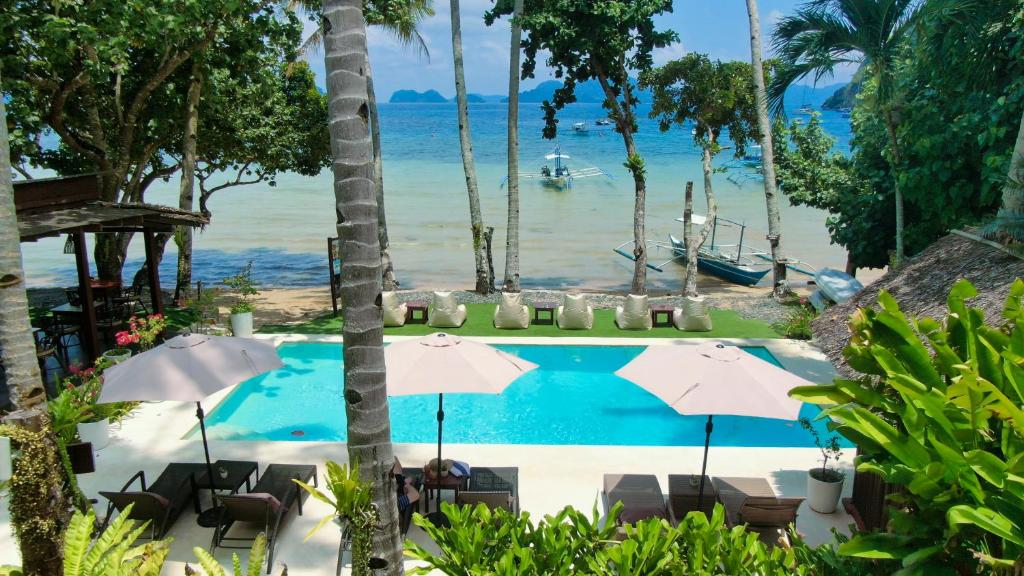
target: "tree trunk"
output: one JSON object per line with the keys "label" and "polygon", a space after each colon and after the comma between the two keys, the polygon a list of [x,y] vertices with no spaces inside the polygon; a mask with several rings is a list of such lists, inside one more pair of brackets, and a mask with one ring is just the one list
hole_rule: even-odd
{"label": "tree trunk", "polygon": [[370,119],[370,127],[373,146],[375,192],[378,212],[378,240],[380,245],[382,273],[383,290],[390,291],[396,290],[399,284],[395,276],[389,246],[384,198],[383,171],[379,114],[373,82],[371,65],[368,58],[366,66],[367,87]]}
{"label": "tree trunk", "polygon": [[751,59],[761,145],[762,149],[762,164],[768,225],[768,239],[772,256],[773,292],[776,297],[783,297],[790,293],[787,277],[786,259],[783,250],[781,236],[781,221],[779,209],[774,162],[774,151],[772,141],[771,124],[768,109],[761,50],[761,38],[759,14],[756,0],[746,0],[750,31]]}
{"label": "tree trunk", "polygon": [[127,254],[127,250],[133,236],[134,232],[116,232],[112,233],[99,233],[94,235],[94,257],[97,275],[100,279],[121,282],[123,269]]}
{"label": "tree trunk", "polygon": [[901,154],[896,131],[896,124],[891,107],[887,106],[884,114],[887,132],[890,140],[891,155],[891,165],[894,184],[895,207],[896,247],[894,263],[898,268],[905,258],[904,237],[904,229],[903,198],[899,183],[898,170],[901,163]]}
{"label": "tree trunk", "polygon": [[509,85],[508,118],[507,126],[508,182],[508,204],[505,267],[503,290],[507,292],[520,292],[519,243],[519,149],[518,126],[521,41],[521,27],[518,20],[523,10],[523,0],[515,0],[513,10],[511,27]]}
{"label": "tree trunk", "polygon": [[[179,195],[179,209],[192,211],[193,207],[199,108],[203,79],[200,55],[196,54],[193,58],[190,83],[186,103],[185,128],[182,148],[181,175]],[[178,249],[176,284],[174,298],[175,302],[188,295],[191,290],[192,272],[192,228],[188,226],[179,226],[175,231],[174,239]]]}
{"label": "tree trunk", "polygon": [[[4,99],[0,97],[0,360],[3,364],[11,400],[17,409],[24,411],[23,421],[29,421],[46,426],[45,407],[45,391],[42,384],[30,322],[12,182],[8,132]],[[24,571],[27,576],[44,576],[63,573],[63,553],[59,539],[39,537],[39,532],[52,536],[52,525],[32,524],[17,527],[18,540]],[[40,522],[44,519],[57,524],[60,531],[66,522],[68,505],[59,490],[45,498],[46,509],[30,511]]]}
{"label": "tree trunk", "polygon": [[349,460],[358,463],[361,478],[373,484],[373,500],[379,512],[381,530],[374,532],[373,553],[388,562],[387,575],[402,574],[402,546],[392,470],[393,460],[383,347],[382,313],[379,305],[382,283],[376,192],[373,179],[373,147],[368,128],[368,96],[365,67],[367,60],[366,35],[362,0],[324,0],[325,58],[329,104],[329,126],[333,156],[334,187],[342,263],[341,299],[344,318],[344,394],[346,410]]}
{"label": "tree trunk", "polygon": [[[704,186],[707,208],[706,220],[695,240],[690,229],[685,232],[690,236],[686,240],[687,268],[684,283],[684,296],[698,296],[696,281],[698,276],[698,261],[699,251],[712,231],[717,213],[717,202],[713,192],[712,183],[712,158],[710,146],[703,146],[702,151],[702,164],[704,180]],[[687,197],[691,196],[692,183],[687,182]],[[709,142],[714,142],[714,136],[708,135]]]}
{"label": "tree trunk", "polygon": [[1021,119],[1018,134],[1012,154],[1007,179],[1003,187],[1000,207],[993,228],[995,235],[1014,240],[1018,242],[1024,240],[1024,113]]}
{"label": "tree trunk", "polygon": [[458,114],[460,145],[466,180],[470,211],[473,248],[475,264],[476,291],[481,294],[489,294],[491,290],[485,258],[483,234],[484,230],[472,146],[465,81],[461,32],[460,5],[459,0],[450,0],[453,51],[456,95]]}

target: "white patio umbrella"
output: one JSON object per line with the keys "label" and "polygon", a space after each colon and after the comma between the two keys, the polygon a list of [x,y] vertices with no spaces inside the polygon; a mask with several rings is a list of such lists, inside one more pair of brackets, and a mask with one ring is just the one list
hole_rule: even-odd
{"label": "white patio umbrella", "polygon": [[[205,416],[201,403],[209,395],[284,365],[272,343],[252,339],[192,334],[184,334],[172,338],[148,351],[143,352],[105,370],[103,376],[104,380],[98,403],[128,401],[191,401],[197,404],[196,416],[199,420],[208,475],[213,494],[214,478],[205,426]],[[208,517],[212,514],[208,510],[204,515]]]}
{"label": "white patio umbrella", "polygon": [[797,420],[803,403],[788,396],[788,392],[794,387],[808,385],[812,383],[734,346],[711,343],[695,346],[651,346],[614,374],[636,384],[655,395],[679,413],[685,415],[708,415],[698,499],[698,510],[702,504],[707,458],[714,415],[727,415]]}
{"label": "white patio umbrella", "polygon": [[[518,377],[534,369],[537,365],[484,344],[444,333],[435,333],[424,337],[390,344],[385,349],[385,360],[387,371],[387,393],[394,396],[438,393],[438,450],[437,469],[439,474],[442,459],[443,393],[467,393],[500,394]],[[438,488],[438,510],[440,505],[440,488]]]}

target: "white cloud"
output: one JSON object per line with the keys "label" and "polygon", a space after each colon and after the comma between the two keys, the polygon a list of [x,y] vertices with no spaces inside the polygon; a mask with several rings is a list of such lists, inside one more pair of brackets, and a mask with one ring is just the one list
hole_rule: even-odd
{"label": "white cloud", "polygon": [[686,51],[684,46],[681,42],[677,42],[662,48],[657,48],[653,51],[652,55],[655,66],[661,66],[672,60],[678,59],[685,55]]}

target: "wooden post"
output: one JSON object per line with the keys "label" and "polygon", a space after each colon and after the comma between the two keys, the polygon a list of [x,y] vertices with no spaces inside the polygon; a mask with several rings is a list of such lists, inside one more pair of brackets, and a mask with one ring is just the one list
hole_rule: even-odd
{"label": "wooden post", "polygon": [[162,299],[158,267],[159,263],[153,231],[145,227],[143,231],[146,262],[152,309],[154,314],[163,314]]}
{"label": "wooden post", "polygon": [[687,182],[685,189],[684,212],[683,216],[684,230],[684,240],[687,246],[690,246],[693,240],[692,231],[692,206],[693,202],[692,195],[693,182]]}
{"label": "wooden post", "polygon": [[79,286],[80,303],[82,311],[79,336],[82,341],[82,349],[90,366],[101,353],[99,337],[97,329],[97,322],[90,276],[90,268],[86,242],[84,232],[78,231],[73,234],[75,249],[76,263]]}

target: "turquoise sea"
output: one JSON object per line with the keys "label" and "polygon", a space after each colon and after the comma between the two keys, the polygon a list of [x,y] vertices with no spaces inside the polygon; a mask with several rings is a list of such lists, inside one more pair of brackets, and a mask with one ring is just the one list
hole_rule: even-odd
{"label": "turquoise sea", "polygon": [[[593,123],[606,115],[599,104],[575,104],[562,112],[559,138],[553,142],[541,138],[542,114],[537,103],[520,104],[520,173],[537,173],[546,162],[543,157],[558,144],[573,168],[600,167],[612,177],[578,179],[570,191],[547,189],[537,179],[521,181],[521,277],[525,287],[559,287],[628,288],[633,263],[613,253],[612,248],[632,238],[633,183],[623,165],[624,151],[620,135]],[[397,275],[403,287],[471,287],[474,279],[465,178],[460,157],[455,104],[384,104],[380,105],[388,227]],[[330,170],[312,178],[289,174],[279,176],[276,188],[264,184],[220,191],[211,201],[212,223],[196,236],[195,280],[218,281],[252,260],[257,278],[267,287],[326,285],[326,237],[334,235],[334,209]],[[699,155],[688,127],[678,127],[662,134],[643,108],[637,142],[648,172],[647,239],[665,241],[671,232],[679,236],[685,181],[693,180],[696,212],[702,212],[704,201]],[[485,225],[494,227],[494,259],[499,284],[503,273],[507,194],[502,182],[506,172],[506,105],[499,103],[471,104],[471,124]],[[783,242],[787,253],[818,266],[843,267],[846,253],[829,244],[823,211],[783,205]],[[713,177],[721,217],[747,222],[746,241],[763,247],[767,227],[762,182],[727,178],[733,171]],[[74,284],[74,258],[63,253],[61,238],[23,244],[26,272],[33,287]],[[838,112],[822,112],[824,127],[837,138],[836,150],[848,150],[849,124]],[[648,278],[651,289],[679,290],[683,268],[670,263],[663,273],[649,271]],[[147,197],[148,202],[176,205],[177,179],[153,185]],[[171,244],[161,270],[163,282],[173,284],[175,255]],[[130,278],[142,256],[141,238],[132,247],[125,277]],[[573,133],[571,124],[585,120],[591,130],[584,135]],[[651,252],[652,261],[670,259],[668,252]],[[716,159],[717,166],[731,159],[728,150]],[[724,230],[726,244],[737,240]]]}

